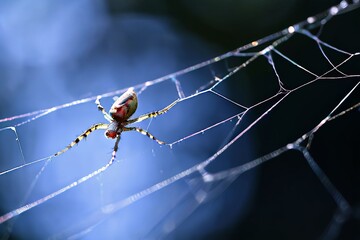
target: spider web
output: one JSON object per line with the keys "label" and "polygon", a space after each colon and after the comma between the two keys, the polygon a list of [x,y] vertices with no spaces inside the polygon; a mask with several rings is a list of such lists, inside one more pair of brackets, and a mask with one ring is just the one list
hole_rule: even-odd
{"label": "spider web", "polygon": [[[124,86],[120,90],[95,93],[61,104],[53,90],[69,87],[56,83],[47,90],[54,96],[50,103],[35,99],[42,110],[33,111],[25,95],[16,104],[27,113],[19,115],[3,107],[0,134],[2,144],[0,173],[1,193],[1,230],[3,239],[32,238],[70,239],[87,238],[152,239],[215,238],[237,236],[246,239],[280,238],[289,239],[353,239],[359,236],[359,192],[356,188],[359,178],[359,68],[359,49],[350,46],[357,46],[356,33],[359,2],[342,2],[328,10],[297,24],[226,53],[165,76],[150,81],[114,82],[114,86]],[[164,115],[135,125],[146,129],[168,145],[162,146],[138,133],[127,132],[122,134],[116,162],[109,167],[104,167],[110,159],[114,142],[104,138],[101,131],[95,132],[68,152],[57,157],[53,155],[91,125],[98,122],[105,122],[94,103],[97,95],[102,95],[102,105],[108,110],[115,97],[126,91],[130,86],[138,93],[139,107],[135,116],[163,108],[179,97],[179,103]],[[343,42],[331,43],[331,34],[341,34]],[[341,26],[352,25],[351,32]]]}

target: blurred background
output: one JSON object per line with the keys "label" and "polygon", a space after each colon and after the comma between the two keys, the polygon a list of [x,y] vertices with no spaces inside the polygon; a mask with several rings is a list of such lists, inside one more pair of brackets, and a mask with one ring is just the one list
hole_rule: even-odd
{"label": "blurred background", "polygon": [[[276,32],[339,3],[330,0],[222,1],[120,1],[116,0],[40,1],[33,2],[16,0],[0,2],[0,119],[51,107],[144,83],[204,61]],[[232,180],[204,183],[199,174],[192,174],[104,219],[98,214],[104,206],[124,199],[209,158],[229,140],[251,123],[275,102],[248,113],[239,126],[234,120],[174,145],[172,149],[158,146],[155,142],[135,132],[124,133],[120,142],[117,162],[101,175],[21,215],[0,228],[3,239],[45,239],[50,238],[119,239],[318,239],[326,230],[337,209],[336,204],[310,168],[300,153],[291,151]],[[294,94],[213,162],[207,170],[215,172],[240,165],[268,153],[293,141],[314,127],[327,115],[356,83],[358,78],[318,82]],[[38,175],[44,162],[0,176],[0,211],[1,215],[53,192],[105,165],[110,158],[114,142],[104,138],[103,131],[94,133],[70,151],[55,159]],[[92,102],[59,110],[17,128],[21,151],[12,130],[0,131],[0,172],[48,156],[58,151],[93,124],[105,121]],[[327,124],[315,136],[311,152],[324,172],[354,208],[359,209],[359,191],[355,188],[359,183],[359,112],[353,111],[340,119]],[[228,101],[210,93],[181,102],[163,116],[137,124],[162,140],[171,143],[219,122],[244,110]],[[263,58],[250,65],[238,74],[218,86],[218,92],[244,106],[249,106],[274,95],[278,90],[278,82],[270,64]],[[323,41],[351,53],[359,51],[359,11],[354,11],[334,18],[321,29],[313,30]],[[315,42],[309,38],[299,35],[278,49],[287,56],[295,60],[302,66],[319,75],[331,69]],[[134,116],[163,108],[179,97],[174,83],[170,80],[148,87],[139,94],[139,107]],[[229,68],[239,65],[244,59],[233,58],[178,77],[186,96],[190,95],[217,76],[225,76]],[[313,78],[277,55],[273,59],[285,87],[292,88]],[[359,214],[357,210],[332,237],[342,239],[356,239],[359,235]],[[349,74],[359,74],[359,59],[354,58],[340,69]],[[347,56],[328,49],[324,50],[336,64],[342,62]],[[359,102],[359,89],[344,104],[343,110]],[[112,97],[102,98],[102,104],[108,111],[113,101]],[[18,123],[22,120],[2,123],[1,128]],[[203,194],[205,202],[195,198],[199,193]],[[32,191],[27,193],[35,179],[37,183]]]}

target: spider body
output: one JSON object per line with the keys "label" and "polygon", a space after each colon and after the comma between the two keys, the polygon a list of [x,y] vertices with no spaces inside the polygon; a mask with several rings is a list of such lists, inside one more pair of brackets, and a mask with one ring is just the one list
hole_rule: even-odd
{"label": "spider body", "polygon": [[129,89],[114,102],[109,112],[111,117],[117,122],[123,122],[131,117],[136,110],[138,105],[138,102],[136,93],[131,89]]}
{"label": "spider body", "polygon": [[100,102],[100,96],[98,96],[95,102],[98,109],[102,112],[104,117],[109,123],[99,123],[94,125],[88,129],[80,135],[64,149],[54,154],[54,157],[64,153],[89,135],[95,130],[104,129],[106,137],[112,139],[116,139],[116,141],[113,150],[112,157],[107,166],[111,165],[115,159],[118,148],[121,133],[125,131],[136,131],[154,140],[161,145],[166,143],[157,139],[153,135],[146,131],[140,128],[136,127],[127,127],[127,125],[137,122],[140,122],[149,118],[153,118],[157,116],[165,113],[177,103],[179,99],[175,101],[163,109],[145,114],[133,119],[129,119],[135,112],[137,108],[138,104],[138,100],[136,94],[132,88],[130,88],[115,101],[111,107],[108,114]]}
{"label": "spider body", "polygon": [[[138,104],[137,96],[135,92],[131,89],[128,89],[125,93],[120,96],[113,104],[110,109],[109,113],[112,119],[111,123],[109,125],[104,135],[108,138],[112,138],[112,139],[116,138],[117,134],[121,133],[123,127],[125,127],[126,120],[127,120],[133,115],[137,108]],[[101,110],[103,109],[98,108]]]}

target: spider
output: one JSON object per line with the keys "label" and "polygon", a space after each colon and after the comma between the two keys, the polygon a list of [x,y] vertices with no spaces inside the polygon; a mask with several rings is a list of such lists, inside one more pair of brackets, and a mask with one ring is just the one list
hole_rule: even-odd
{"label": "spider", "polygon": [[146,131],[140,128],[136,127],[127,127],[127,125],[137,122],[140,122],[149,118],[153,118],[157,116],[165,113],[175,105],[179,100],[178,99],[166,107],[161,110],[152,112],[145,114],[133,119],[128,119],[133,115],[137,108],[138,103],[137,96],[133,89],[129,88],[126,92],[121,95],[113,104],[108,114],[102,105],[101,106],[100,100],[101,96],[98,96],[95,102],[97,106],[98,110],[102,112],[105,119],[109,121],[109,123],[99,123],[92,126],[80,135],[66,147],[62,150],[54,154],[54,158],[55,157],[64,153],[70,149],[75,145],[92,133],[93,131],[101,129],[106,129],[105,134],[106,137],[112,139],[116,139],[111,159],[108,165],[112,164],[116,157],[116,152],[117,152],[121,134],[124,131],[136,131],[154,140],[159,144],[163,145],[166,143],[157,139],[153,135]]}

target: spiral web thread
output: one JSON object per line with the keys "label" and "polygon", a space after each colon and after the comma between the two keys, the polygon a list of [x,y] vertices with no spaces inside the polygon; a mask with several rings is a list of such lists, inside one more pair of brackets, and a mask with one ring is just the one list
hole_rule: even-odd
{"label": "spiral web thread", "polygon": [[[350,2],[343,1],[338,5],[333,7],[326,11],[271,35],[206,61],[160,78],[136,85],[132,87],[140,94],[150,87],[166,81],[172,82],[179,99],[178,105],[206,93],[210,93],[226,101],[230,104],[235,105],[241,110],[234,115],[205,128],[178,139],[168,144],[169,148],[174,148],[180,143],[231,121],[235,121],[234,129],[241,126],[243,117],[254,108],[271,103],[260,115],[247,126],[233,136],[229,133],[229,139],[213,155],[193,166],[124,199],[106,205],[100,210],[94,213],[76,229],[82,229],[71,235],[75,238],[82,236],[101,223],[113,214],[142,199],[169,186],[178,181],[196,173],[201,175],[203,182],[208,183],[224,182],[228,185],[244,173],[272,160],[286,152],[295,151],[301,153],[303,157],[337,206],[337,210],[328,226],[323,233],[323,239],[333,238],[338,235],[342,225],[357,211],[334,185],[331,180],[315,161],[309,150],[316,132],[330,121],[336,121],[343,116],[360,107],[360,102],[356,102],[349,107],[342,107],[348,98],[358,91],[360,80],[360,72],[349,74],[340,70],[342,66],[359,58],[360,52],[348,52],[331,45],[321,40],[321,34],[315,35],[310,31],[314,29],[323,29],[330,20],[337,15],[353,11],[358,11],[359,1]],[[267,154],[241,165],[214,173],[209,173],[206,168],[244,135],[293,94],[320,81],[330,81],[336,79],[350,80],[354,82],[351,88],[332,109],[317,125],[294,141],[287,144]],[[277,77],[279,91],[269,98],[263,99],[255,104],[248,106],[233,100],[224,95],[217,90],[220,85],[226,84],[227,80],[260,58],[265,58],[273,70],[273,74]],[[286,44],[294,35],[301,35],[316,43],[318,50],[329,64],[330,68],[318,75],[309,68],[293,60],[280,50],[279,46]],[[200,86],[196,91],[189,95],[184,93],[181,77],[197,70],[207,68],[217,63],[226,62],[230,58],[247,58],[244,62],[234,67],[229,67],[226,74],[215,76],[204,85]],[[98,96],[93,96],[53,107],[10,117],[0,119],[0,122],[9,124],[9,126],[2,128],[0,132],[10,130],[14,132],[21,152],[20,141],[17,136],[16,129],[38,119],[61,109],[67,108],[95,100]],[[4,223],[37,206],[67,191],[107,170],[111,163],[108,164],[68,185],[33,202],[24,202],[22,206],[0,217],[0,223]],[[297,68],[311,75],[312,79],[292,88],[287,88],[281,75],[277,70],[278,65],[274,57],[281,58]],[[38,178],[46,168],[49,163],[57,159],[53,156],[49,156],[0,172],[1,176],[37,163],[45,163],[42,169],[34,179],[30,192],[35,185]],[[335,52],[343,56],[343,60],[337,63],[333,63],[331,58],[327,55],[325,49]],[[102,98],[118,95],[126,91],[126,88],[102,94]],[[200,194],[196,196],[199,207],[208,197]],[[16,124],[12,122],[22,120]]]}

